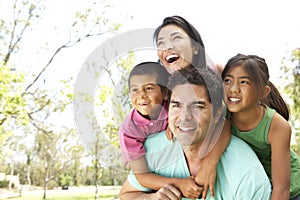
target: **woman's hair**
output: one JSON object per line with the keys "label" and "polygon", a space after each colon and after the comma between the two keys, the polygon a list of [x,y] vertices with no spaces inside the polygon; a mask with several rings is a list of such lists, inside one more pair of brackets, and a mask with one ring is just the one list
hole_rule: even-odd
{"label": "woman's hair", "polygon": [[158,38],[157,38],[162,28],[168,25],[175,25],[180,28],[183,29],[190,38],[193,46],[194,45],[197,49],[199,53],[193,56],[192,65],[196,67],[202,68],[206,68],[206,64],[205,49],[204,44],[201,37],[199,33],[194,26],[184,19],[183,17],[179,16],[171,16],[165,18],[160,26],[157,27],[154,33],[153,38],[156,44]]}
{"label": "woman's hair", "polygon": [[150,75],[155,77],[156,78],[156,82],[160,87],[162,92],[163,92],[167,89],[166,88],[168,82],[169,74],[166,70],[160,63],[156,62],[142,62],[133,67],[129,75],[128,82],[128,86],[130,89],[130,81],[132,76],[137,75]]}
{"label": "woman's hair", "polygon": [[232,68],[239,66],[243,66],[249,75],[251,80],[255,84],[255,88],[258,95],[262,97],[264,96],[264,87],[268,85],[271,89],[271,92],[264,98],[262,98],[260,103],[264,104],[274,109],[288,121],[289,119],[289,110],[287,105],[280,94],[278,90],[269,79],[269,74],[268,67],[264,59],[258,56],[254,55],[249,55],[237,54],[237,55],[228,60],[222,73],[222,79],[224,80],[225,76],[230,72]]}

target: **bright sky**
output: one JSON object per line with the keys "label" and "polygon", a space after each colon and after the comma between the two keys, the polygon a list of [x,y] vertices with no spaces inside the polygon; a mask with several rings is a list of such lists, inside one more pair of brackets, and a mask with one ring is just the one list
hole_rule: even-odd
{"label": "bright sky", "polygon": [[[278,75],[278,70],[280,66],[282,58],[287,55],[288,51],[300,46],[300,39],[299,12],[300,2],[297,0],[285,0],[269,1],[253,0],[249,1],[231,0],[216,0],[198,1],[197,6],[194,0],[154,0],[150,1],[132,0],[114,0],[114,6],[109,17],[112,21],[124,23],[120,31],[128,31],[140,28],[154,28],[158,26],[166,16],[177,15],[181,15],[194,25],[199,31],[204,41],[208,54],[215,62],[225,64],[228,59],[238,53],[255,54],[265,58],[269,66],[271,76],[271,80],[275,80]],[[66,0],[62,1],[56,0],[51,0],[51,5],[47,10],[47,19],[55,23],[62,24],[71,18],[74,10],[80,7],[83,1],[78,1]],[[84,43],[86,51],[82,51],[82,46],[69,50],[68,54],[72,54],[73,66],[72,68],[76,71],[80,66],[74,66],[83,62],[86,57],[92,52],[97,45],[94,43]],[[71,62],[64,57],[64,61]],[[52,69],[56,68],[53,65]],[[275,85],[278,84],[274,81]]]}
{"label": "bright sky", "polygon": [[[257,54],[265,58],[269,66],[271,74],[271,79],[275,80],[282,58],[287,55],[288,51],[300,46],[300,38],[299,13],[300,1],[296,0],[279,0],[269,1],[253,0],[249,1],[233,0],[203,0],[197,1],[197,6],[194,0],[154,0],[150,1],[136,0],[111,0],[106,2],[114,4],[109,13],[109,20],[123,24],[120,32],[128,31],[140,28],[154,28],[158,26],[166,16],[177,15],[181,15],[194,25],[199,31],[204,41],[209,56],[217,63],[221,63],[225,64],[228,59],[238,53],[253,54]],[[39,59],[32,59],[32,52],[41,47],[45,46],[45,40],[51,46],[58,46],[65,42],[69,36],[69,28],[74,12],[92,1],[80,0],[44,0],[47,2],[44,13],[42,15],[43,21],[34,27],[32,32],[28,32],[26,40],[27,48],[23,55],[23,59],[27,59],[32,67],[37,67],[35,62]],[[67,79],[71,75],[76,77],[81,65],[91,52],[100,44],[98,38],[97,42],[91,40],[83,42],[75,47],[61,52],[47,72],[47,76],[53,76]],[[7,11],[7,4],[5,0],[0,0],[0,11]],[[99,16],[103,11],[99,9]],[[34,71],[39,69],[31,69]],[[44,49],[45,52],[49,49]],[[46,60],[50,58],[43,58]]]}
{"label": "bright sky", "polygon": [[[275,0],[271,1],[265,0],[201,0],[197,1],[193,0],[154,0],[150,1],[138,0],[110,0],[109,2],[114,4],[109,13],[109,20],[123,24],[120,32],[129,31],[140,28],[155,28],[160,24],[165,17],[173,15],[180,15],[193,24],[199,31],[205,44],[208,55],[212,58],[214,62],[225,64],[228,59],[238,53],[255,54],[265,58],[269,66],[271,77],[275,85],[281,84],[275,79],[279,76],[278,70],[281,65],[281,61],[283,57],[288,55],[288,51],[300,46],[300,22],[299,15],[300,1],[296,0]],[[75,11],[79,9],[89,1],[83,0],[45,0],[47,3],[43,17],[43,21],[34,27],[32,32],[27,32],[25,44],[27,44],[22,58],[24,65],[32,66],[32,71],[38,72],[40,66],[35,64],[40,59],[49,60],[49,58],[40,57],[40,54],[33,57],[32,53],[37,51],[38,48],[45,46],[45,40],[51,46],[57,47],[67,41],[69,34],[68,29]],[[54,85],[57,78],[62,79],[68,79],[72,76],[76,79],[79,70],[84,61],[95,48],[100,45],[99,41],[88,40],[81,43],[72,48],[62,51],[46,72],[44,77],[49,86]],[[0,0],[0,12],[8,10],[4,7],[8,5],[5,0]],[[99,10],[99,16],[103,12]],[[42,51],[47,52],[50,48]],[[52,54],[48,52],[48,56]]]}

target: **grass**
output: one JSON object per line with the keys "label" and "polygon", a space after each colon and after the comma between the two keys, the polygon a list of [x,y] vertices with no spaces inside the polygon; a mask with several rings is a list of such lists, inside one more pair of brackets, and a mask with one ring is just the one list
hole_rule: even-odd
{"label": "grass", "polygon": [[[74,196],[70,196],[52,197],[46,198],[46,200],[93,200],[96,198],[92,195],[78,195]],[[16,200],[41,200],[43,199],[39,196],[34,195],[33,196],[19,197],[15,198],[11,198],[9,199]],[[117,195],[112,194],[108,195],[99,195],[99,200],[112,200]]]}
{"label": "grass", "polygon": [[[84,191],[80,190],[80,191],[75,189],[64,191],[60,190],[54,191],[50,191],[46,193],[46,200],[94,200],[95,198],[94,188],[87,190]],[[98,199],[101,200],[113,200],[117,199],[118,194],[119,190],[117,189],[106,189],[108,190],[100,189],[98,195]],[[7,198],[7,200],[42,200],[43,192],[39,190],[39,193],[31,193],[23,194],[22,197],[16,197],[18,196]]]}
{"label": "grass", "polygon": [[[81,195],[68,196],[52,197],[46,198],[46,200],[94,200],[95,198],[95,196],[91,195],[83,194]],[[10,198],[8,199],[15,200],[42,200],[42,198],[41,196],[33,195],[32,196],[20,197]],[[105,194],[103,195],[99,195],[98,198],[100,200],[112,200],[117,195],[113,194]]]}

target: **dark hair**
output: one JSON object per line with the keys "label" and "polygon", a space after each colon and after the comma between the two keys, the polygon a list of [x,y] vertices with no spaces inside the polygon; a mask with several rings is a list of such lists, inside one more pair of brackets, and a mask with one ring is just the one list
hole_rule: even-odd
{"label": "dark hair", "polygon": [[132,76],[137,75],[148,75],[155,76],[157,84],[160,86],[162,92],[165,91],[167,83],[168,83],[169,74],[166,70],[160,63],[156,62],[143,62],[139,64],[138,64],[135,66],[134,66],[129,75],[128,82],[128,86],[130,89],[130,81]]}
{"label": "dark hair", "polygon": [[197,69],[191,65],[187,67],[180,70],[176,71],[170,76],[168,86],[169,91],[168,96],[169,102],[172,94],[172,91],[176,86],[186,84],[192,84],[205,87],[206,93],[210,102],[213,106],[213,113],[215,114],[222,105],[223,99],[223,95],[224,93],[222,81],[220,75],[216,74],[213,70],[209,68],[205,69]]}
{"label": "dark hair", "polygon": [[229,59],[222,73],[222,79],[224,80],[225,77],[229,72],[232,68],[239,66],[243,66],[245,70],[246,70],[255,86],[256,91],[259,96],[263,96],[264,87],[268,85],[271,89],[270,94],[264,98],[262,98],[260,103],[264,104],[274,109],[288,121],[289,119],[289,110],[287,105],[280,94],[278,90],[269,79],[269,74],[268,67],[264,59],[256,55],[248,55],[238,54],[230,59]]}
{"label": "dark hair", "polygon": [[190,37],[192,44],[193,45],[198,49],[198,54],[197,54],[193,56],[192,65],[196,67],[202,68],[206,68],[206,64],[205,49],[204,44],[201,37],[199,32],[197,31],[195,27],[182,17],[180,16],[171,16],[165,18],[160,26],[157,27],[154,33],[153,38],[155,42],[157,42],[157,38],[162,28],[166,26],[171,24],[175,25],[184,30],[189,37]]}

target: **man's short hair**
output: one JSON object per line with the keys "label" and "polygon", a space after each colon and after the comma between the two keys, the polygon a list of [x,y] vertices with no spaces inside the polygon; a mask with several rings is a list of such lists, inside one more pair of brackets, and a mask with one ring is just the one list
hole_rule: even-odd
{"label": "man's short hair", "polygon": [[200,69],[196,68],[191,65],[187,67],[177,71],[172,74],[169,79],[168,86],[169,91],[168,96],[169,102],[172,94],[172,91],[176,86],[186,84],[192,84],[202,86],[206,89],[206,93],[210,102],[213,106],[213,113],[216,114],[217,110],[222,106],[224,90],[223,89],[223,83],[220,75],[209,68]]}

